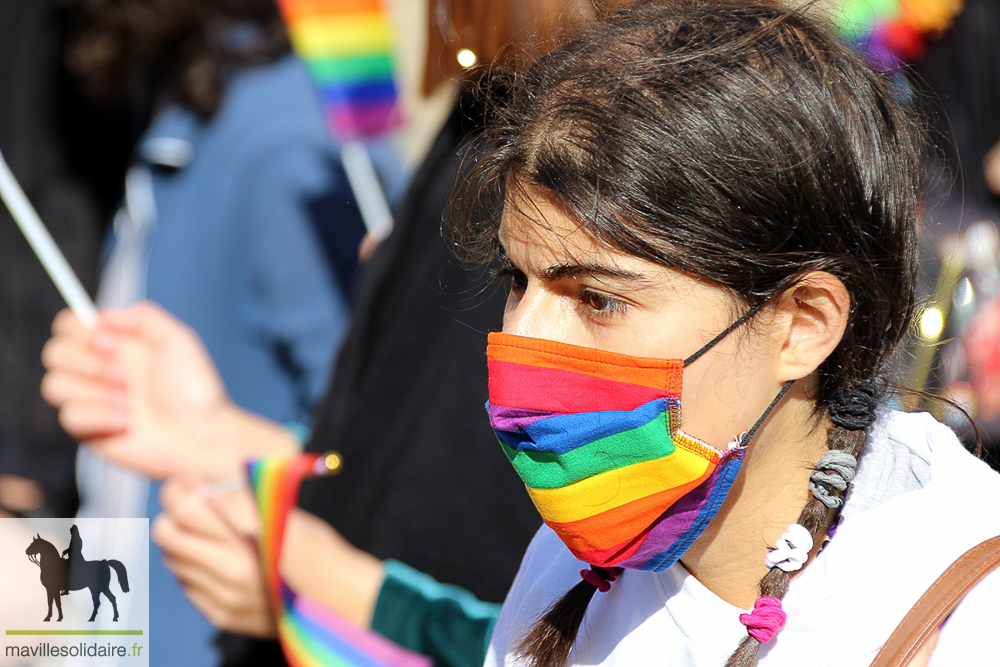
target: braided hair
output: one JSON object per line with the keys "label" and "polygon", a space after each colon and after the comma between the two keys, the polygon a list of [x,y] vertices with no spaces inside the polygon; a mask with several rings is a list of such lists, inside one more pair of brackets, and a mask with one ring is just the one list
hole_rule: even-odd
{"label": "braided hair", "polygon": [[[809,482],[810,498],[800,513],[797,524],[805,529],[813,540],[833,522],[844,501],[844,497],[864,447],[866,430],[876,419],[875,384],[869,381],[859,379],[846,388],[837,391],[827,411],[833,427],[830,431],[827,442],[828,450],[816,465]],[[759,591],[762,598],[783,599],[792,573],[776,563],[759,582]],[[726,663],[726,667],[745,667],[755,664],[757,653],[762,642],[757,633],[749,632]]]}
{"label": "braided hair", "polygon": [[[810,496],[798,522],[814,538],[827,529],[842,504],[875,413],[877,381],[893,350],[907,331],[914,310],[915,234],[923,143],[922,129],[895,97],[890,83],[810,16],[769,3],[738,0],[676,0],[666,4],[642,3],[596,22],[533,65],[525,74],[492,81],[503,97],[491,106],[485,151],[458,193],[457,245],[481,256],[493,252],[504,204],[523,187],[548,193],[594,238],[612,248],[724,286],[749,308],[789,289],[808,273],[823,270],[841,280],[851,298],[846,330],[838,346],[816,371],[815,410],[828,420],[828,449],[809,480]],[[554,604],[525,638],[519,650],[536,667],[565,665],[597,580],[589,576]],[[777,616],[791,575],[776,565],[759,582],[764,615]],[[727,665],[752,666],[764,635],[751,629]]]}

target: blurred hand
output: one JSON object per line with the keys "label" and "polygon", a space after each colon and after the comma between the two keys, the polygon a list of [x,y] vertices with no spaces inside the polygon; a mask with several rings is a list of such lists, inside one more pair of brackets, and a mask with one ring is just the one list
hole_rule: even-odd
{"label": "blurred hand", "polygon": [[370,233],[366,233],[359,245],[358,252],[358,259],[360,263],[364,263],[370,260],[375,251],[383,240],[374,236]]}
{"label": "blurred hand", "polygon": [[248,490],[230,492],[209,499],[204,497],[194,482],[171,477],[162,487],[160,500],[164,511],[155,520],[151,529],[151,536],[164,552],[164,563],[178,579],[189,601],[215,626],[223,630],[260,637],[276,637],[276,627],[270,606],[257,551],[255,509]]}
{"label": "blurred hand", "polygon": [[[276,630],[258,557],[256,511],[249,490],[230,492],[206,498],[196,483],[171,477],[162,488],[161,501],[164,511],[154,522],[151,533],[153,540],[164,550],[166,566],[179,578],[187,598],[219,629],[262,637],[275,636]],[[295,509],[288,515],[280,569],[282,577],[293,590],[310,597],[360,627],[369,627],[383,577],[382,564],[378,559],[351,546],[326,522],[302,510]]]}
{"label": "blurred hand", "polygon": [[229,398],[213,363],[196,333],[157,305],[145,302],[121,311],[102,311],[96,330],[89,330],[67,309],[58,314],[53,324],[53,336],[45,345],[42,356],[47,372],[42,381],[42,397],[59,409],[60,424],[74,437],[94,447],[98,454],[116,463],[157,479],[178,472],[196,472],[212,480],[241,474],[244,458],[270,453],[292,453],[298,445],[284,428],[238,408]]}
{"label": "blurred hand", "polygon": [[26,512],[39,509],[45,504],[45,494],[43,488],[37,481],[9,474],[0,474],[0,514],[0,518],[11,516],[2,510],[8,510],[16,512]]}

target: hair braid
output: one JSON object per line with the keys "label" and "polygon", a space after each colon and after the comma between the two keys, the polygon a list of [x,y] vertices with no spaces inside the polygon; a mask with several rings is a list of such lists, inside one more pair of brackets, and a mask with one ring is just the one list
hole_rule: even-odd
{"label": "hair braid", "polygon": [[[527,660],[530,667],[561,667],[566,665],[585,613],[598,587],[590,578],[584,578],[548,608],[518,645],[516,653]],[[603,568],[592,566],[591,570],[607,583],[613,582],[620,572],[620,568]]]}
{"label": "hair braid", "polygon": [[[829,415],[833,425],[829,432],[827,442],[829,452],[845,452],[856,460],[860,459],[865,444],[867,428],[875,421],[875,387],[873,383],[861,380],[853,382],[851,388],[837,391],[829,408]],[[806,528],[814,539],[821,530],[827,528],[839,513],[846,487],[825,488],[825,495],[811,489],[815,482],[810,482],[811,491],[809,499],[800,513],[797,523]],[[760,595],[782,599],[787,590],[791,574],[776,566],[771,568],[759,583]],[[756,661],[761,642],[748,634],[726,662],[724,667],[752,667]],[[837,502],[823,502],[828,497],[837,497]],[[825,469],[817,466],[812,477]]]}

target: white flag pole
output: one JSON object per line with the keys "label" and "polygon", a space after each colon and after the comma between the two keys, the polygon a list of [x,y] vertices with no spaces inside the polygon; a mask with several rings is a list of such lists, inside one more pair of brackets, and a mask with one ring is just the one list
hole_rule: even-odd
{"label": "white flag pole", "polygon": [[367,148],[361,140],[352,140],[344,143],[341,148],[341,159],[348,180],[354,195],[368,234],[376,241],[383,241],[393,229],[393,216]]}
{"label": "white flag pole", "polygon": [[1,152],[0,154],[0,196],[52,280],[70,308],[85,325],[92,328],[96,325],[97,309],[39,217],[12,173]]}

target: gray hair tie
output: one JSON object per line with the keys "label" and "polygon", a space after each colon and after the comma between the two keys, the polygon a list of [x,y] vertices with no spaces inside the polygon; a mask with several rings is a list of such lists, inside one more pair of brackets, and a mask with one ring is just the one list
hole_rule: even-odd
{"label": "gray hair tie", "polygon": [[850,453],[840,450],[831,450],[826,452],[817,464],[816,469],[810,476],[809,489],[816,498],[825,506],[833,509],[841,507],[844,501],[843,494],[854,477],[857,465],[857,458]]}

